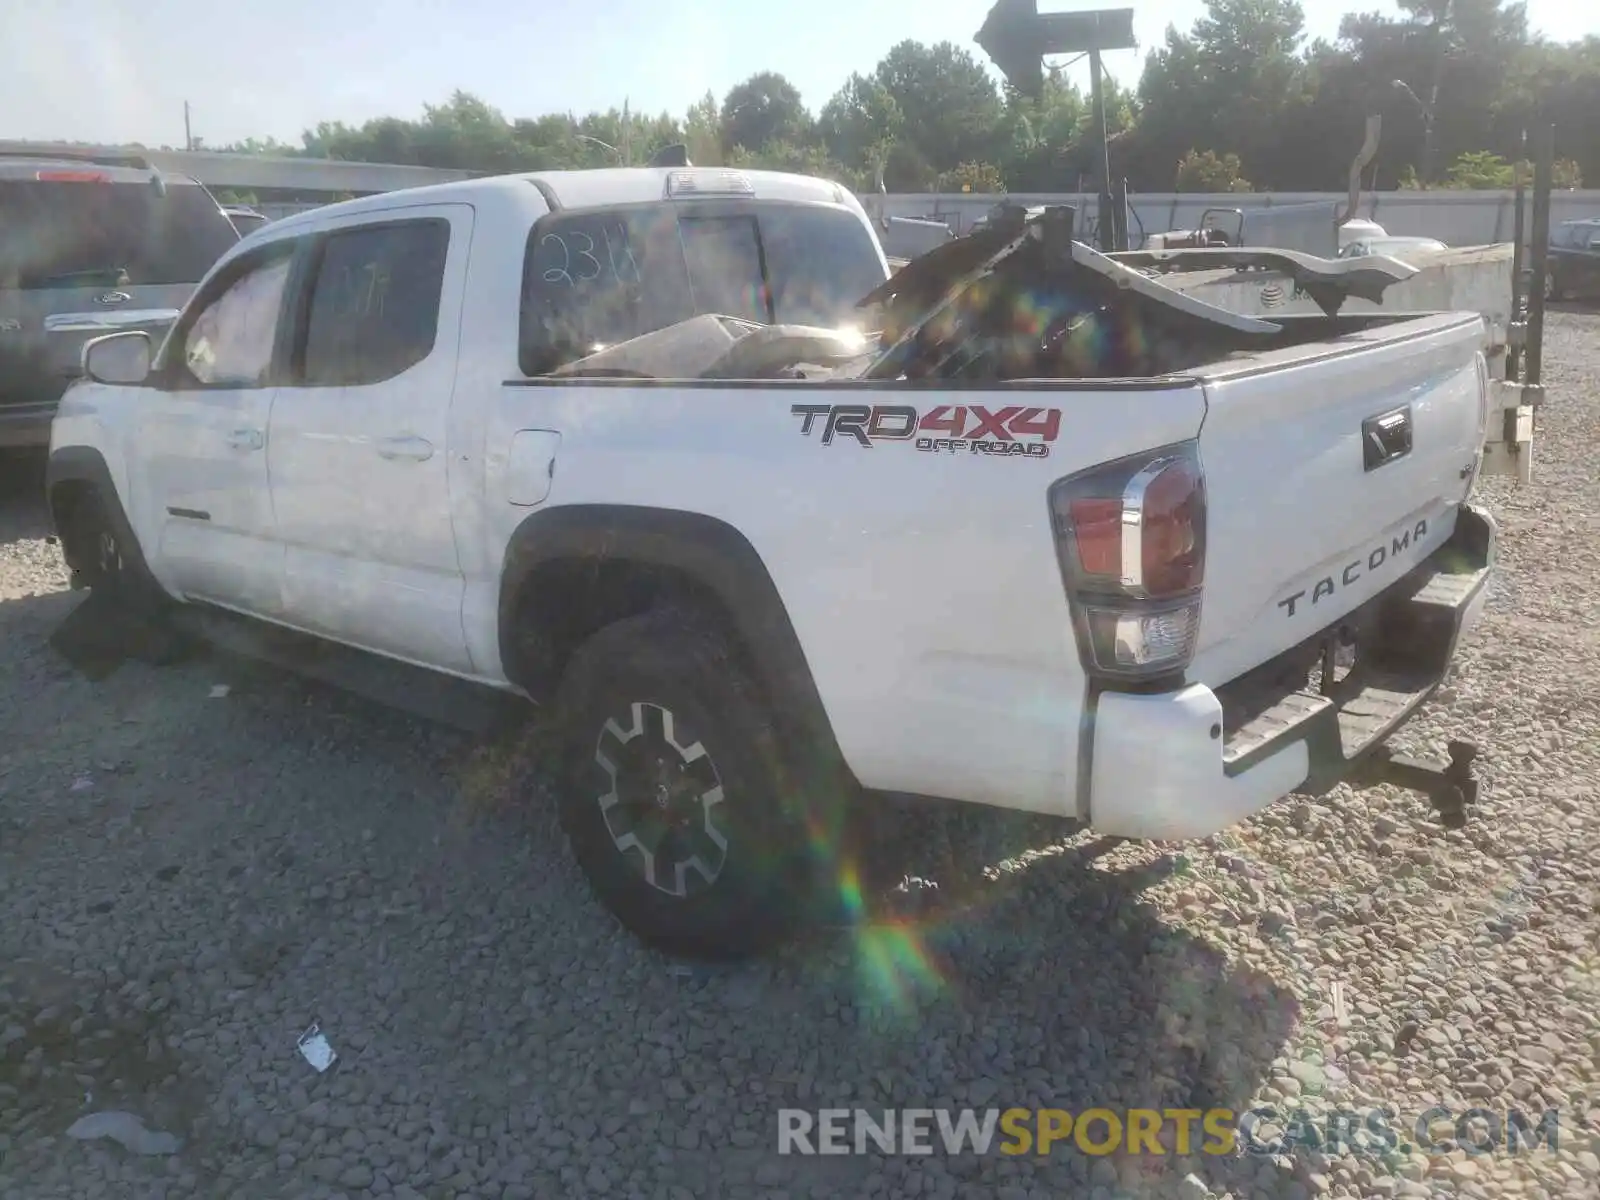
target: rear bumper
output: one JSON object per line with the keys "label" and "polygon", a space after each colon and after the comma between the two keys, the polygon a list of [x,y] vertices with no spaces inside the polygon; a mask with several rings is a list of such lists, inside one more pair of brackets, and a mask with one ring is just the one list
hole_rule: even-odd
{"label": "rear bumper", "polygon": [[[1088,823],[1103,834],[1142,839],[1190,839],[1216,834],[1292,792],[1319,794],[1350,775],[1422,706],[1440,684],[1460,642],[1481,617],[1494,567],[1498,533],[1492,517],[1478,507],[1464,506],[1451,539],[1410,574],[1310,642],[1216,690],[1197,683],[1163,694],[1101,693],[1094,713]],[[1307,686],[1306,667],[1320,658],[1321,646],[1343,627],[1357,637],[1356,665],[1326,694]]]}

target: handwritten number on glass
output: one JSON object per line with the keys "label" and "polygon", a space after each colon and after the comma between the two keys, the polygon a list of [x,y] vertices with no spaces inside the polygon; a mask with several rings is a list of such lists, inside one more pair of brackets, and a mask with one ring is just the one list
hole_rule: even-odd
{"label": "handwritten number on glass", "polygon": [[620,251],[623,261],[631,270],[631,276],[626,276],[623,271],[619,270],[618,261],[619,250],[617,244],[613,242],[611,231],[607,229],[603,231],[613,276],[620,282],[640,283],[641,275],[639,266],[625,235],[619,231]]}
{"label": "handwritten number on glass", "polygon": [[594,243],[589,235],[581,231],[576,231],[571,236],[575,238],[581,238],[586,243],[586,247],[578,251],[579,259],[585,259],[594,266],[591,273],[577,275],[576,279],[580,282],[587,282],[598,278],[602,270],[601,262],[593,255]]}
{"label": "handwritten number on glass", "polygon": [[565,235],[553,233],[543,235],[540,240],[541,251],[548,242],[559,248],[561,262],[547,267],[542,274],[544,282],[572,287],[579,283],[587,283],[601,278],[609,265],[611,277],[618,283],[638,283],[641,278],[640,268],[624,233],[619,230],[615,241],[611,230],[603,227],[601,231],[607,253],[607,260],[603,263],[598,257],[596,244],[589,233],[577,229]]}
{"label": "handwritten number on glass", "polygon": [[562,254],[562,266],[547,268],[542,275],[547,283],[564,283],[569,287],[573,285],[573,280],[569,272],[570,262],[570,253],[564,240],[556,234],[547,234],[540,238],[541,250],[548,242],[553,242],[560,247]]}

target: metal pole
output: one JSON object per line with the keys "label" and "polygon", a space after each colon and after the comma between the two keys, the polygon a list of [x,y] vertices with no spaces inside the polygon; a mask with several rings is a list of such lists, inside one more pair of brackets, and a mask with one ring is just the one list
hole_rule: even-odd
{"label": "metal pole", "polygon": [[188,152],[193,150],[193,140],[191,131],[190,116],[190,104],[185,100],[184,105],[185,139],[185,147]]}
{"label": "metal pole", "polygon": [[1542,341],[1545,311],[1545,282],[1547,277],[1549,233],[1554,149],[1554,125],[1545,120],[1537,128],[1534,163],[1534,186],[1530,253],[1532,265],[1532,274],[1527,335],[1525,384],[1537,386],[1542,383]]}
{"label": "metal pole", "polygon": [[[1434,68],[1430,91],[1424,115],[1423,176],[1423,187],[1429,187],[1433,181],[1433,166],[1435,135],[1435,117],[1447,56],[1448,47],[1441,19],[1434,24],[1435,41],[1434,52]],[[1454,0],[1447,0],[1444,15],[1448,18]]]}
{"label": "metal pole", "polygon": [[1101,158],[1099,177],[1099,215],[1098,226],[1101,249],[1107,252],[1117,249],[1116,243],[1109,156],[1109,142],[1104,97],[1102,60],[1099,50],[1090,50],[1090,59],[1094,124],[1100,140]]}
{"label": "metal pole", "polygon": [[1425,191],[1431,185],[1433,172],[1432,168],[1434,137],[1434,117],[1431,107],[1426,113],[1424,119],[1424,142],[1422,152],[1422,187]]}
{"label": "metal pole", "polygon": [[[1523,322],[1523,272],[1526,260],[1525,237],[1525,217],[1526,183],[1524,164],[1527,153],[1527,137],[1524,129],[1520,139],[1518,159],[1515,165],[1514,183],[1513,278],[1512,285],[1511,324]],[[1517,381],[1521,355],[1520,346],[1512,338],[1506,353],[1506,380]]]}
{"label": "metal pole", "polygon": [[1114,220],[1115,250],[1125,251],[1131,248],[1128,224],[1129,208],[1127,182],[1125,178],[1119,178],[1112,189]]}

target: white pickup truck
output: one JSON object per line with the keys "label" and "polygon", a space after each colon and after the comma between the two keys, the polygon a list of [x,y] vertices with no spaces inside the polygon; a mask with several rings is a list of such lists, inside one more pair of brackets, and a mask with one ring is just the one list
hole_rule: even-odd
{"label": "white pickup truck", "polygon": [[[1435,689],[1484,601],[1497,541],[1493,521],[1469,502],[1492,415],[1479,316],[1461,313],[1247,318],[1210,308],[1074,242],[1071,209],[1019,216],[922,257],[892,278],[862,205],[834,183],[755,171],[641,168],[481,179],[354,200],[284,219],[249,235],[213,268],[158,349],[143,332],[96,339],[53,424],[48,496],[73,580],[144,616],[202,612],[390,660],[487,687],[550,711],[561,821],[598,896],[640,937],[682,954],[742,955],[774,942],[838,872],[842,830],[863,791],[949,798],[1073,818],[1112,836],[1181,840],[1218,832],[1288,794],[1371,771],[1425,790],[1452,823],[1475,794],[1466,744],[1444,765],[1398,761],[1382,743]],[[1366,281],[1411,268],[1370,258],[1348,266]]]}

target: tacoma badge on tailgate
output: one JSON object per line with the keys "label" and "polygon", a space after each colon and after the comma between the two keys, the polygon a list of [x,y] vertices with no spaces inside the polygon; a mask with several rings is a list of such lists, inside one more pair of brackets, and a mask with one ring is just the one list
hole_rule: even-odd
{"label": "tacoma badge on tailgate", "polygon": [[[1413,542],[1420,544],[1427,538],[1429,525],[1426,519],[1418,519],[1413,526],[1392,535],[1388,541],[1377,544],[1365,556],[1353,559],[1338,572],[1318,579],[1310,590],[1312,605],[1335,594],[1340,588],[1354,585],[1365,573],[1378,571],[1387,561],[1396,560],[1412,548]],[[1298,601],[1307,595],[1307,589],[1301,589],[1277,602],[1278,608],[1286,610],[1288,617],[1294,618]]]}

